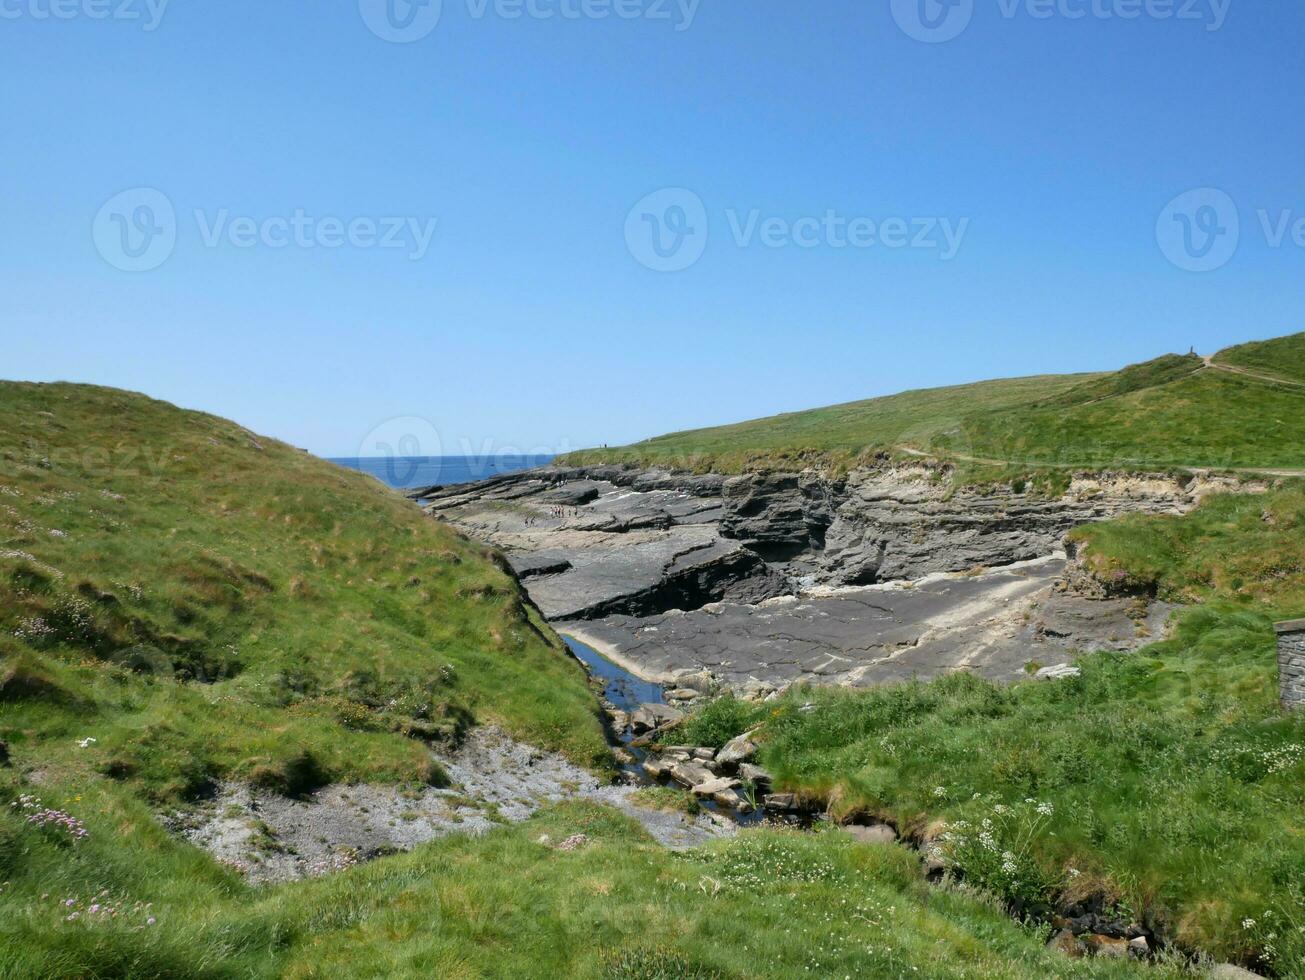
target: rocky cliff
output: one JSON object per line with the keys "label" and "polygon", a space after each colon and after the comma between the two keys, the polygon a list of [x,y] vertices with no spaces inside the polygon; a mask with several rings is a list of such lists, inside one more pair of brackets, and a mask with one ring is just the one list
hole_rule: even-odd
{"label": "rocky cliff", "polygon": [[549,467],[464,486],[429,488],[415,494],[430,511],[503,551],[547,617],[643,665],[649,677],[702,667],[738,690],[788,683],[804,677],[851,684],[929,675],[963,667],[1002,677],[1016,676],[1028,663],[1066,662],[1077,648],[1127,648],[1160,627],[1163,618],[1123,597],[1079,594],[1065,586],[1064,536],[1072,527],[1130,512],[1183,513],[1208,493],[1243,486],[1223,477],[1081,473],[1063,493],[1049,496],[1017,483],[953,488],[945,470],[925,465],[884,465],[834,477],[813,471],[724,477],[618,467]]}

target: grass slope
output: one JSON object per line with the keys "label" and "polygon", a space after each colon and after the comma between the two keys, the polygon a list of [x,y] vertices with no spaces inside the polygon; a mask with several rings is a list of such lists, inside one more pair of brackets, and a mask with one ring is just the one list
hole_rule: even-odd
{"label": "grass slope", "polygon": [[[1305,388],[1275,384],[1261,377],[1207,367],[1199,357],[1170,355],[1109,374],[1032,377],[918,391],[725,426],[670,434],[617,449],[584,451],[565,457],[571,463],[622,462],[728,472],[818,464],[840,468],[877,454],[914,450],[960,462],[966,474],[980,475],[994,464],[1036,468],[1084,466],[1134,468],[1203,467],[1236,468],[1305,468]],[[1305,333],[1232,348],[1217,354],[1215,361],[1285,378],[1305,378]]]}
{"label": "grass slope", "polygon": [[607,753],[584,676],[490,555],[365,475],[350,472],[226,421],[121,391],[83,386],[3,383],[0,391],[0,733],[18,764],[37,759],[43,768],[80,780],[107,774],[159,802],[187,798],[218,776],[237,776],[295,792],[323,781],[438,780],[425,741],[452,737],[472,719],[501,722],[524,739],[566,751],[584,763],[600,762]]}
{"label": "grass slope", "polygon": [[[609,980],[699,980],[753,977],[928,977],[932,980],[1175,977],[1178,971],[1114,961],[1073,961],[1045,947],[1045,933],[1018,925],[991,901],[966,891],[926,887],[914,856],[899,847],[861,845],[838,833],[761,832],[685,854],[668,853],[619,813],[589,804],[564,805],[520,825],[477,838],[449,838],[323,879],[256,891],[155,831],[138,806],[109,795],[82,800],[106,828],[72,848],[50,834],[34,834],[0,811],[0,867],[10,879],[0,897],[0,976],[54,978],[126,976],[193,978],[469,978],[570,977]],[[556,846],[579,833],[586,839],[571,851]],[[115,919],[89,910],[95,903],[119,910]],[[20,841],[26,864],[13,870]]]}
{"label": "grass slope", "polygon": [[[1080,678],[999,686],[966,674],[860,692],[801,689],[764,708],[723,699],[690,721],[676,741],[717,743],[760,724],[764,758],[784,788],[831,801],[836,812],[870,811],[919,831],[938,819],[954,825],[956,858],[970,878],[1017,904],[1037,904],[1058,894],[1098,890],[1136,913],[1161,922],[1183,943],[1228,958],[1272,966],[1280,976],[1305,976],[1305,715],[1278,710],[1274,620],[1305,614],[1305,488],[1296,483],[1263,496],[1215,496],[1187,517],[1132,517],[1075,531],[1089,566],[1112,588],[1143,590],[1181,601],[1207,600],[1208,604],[1181,614],[1173,637],[1132,655],[1098,654],[1082,659]],[[996,851],[977,846],[975,832],[988,820]],[[1014,855],[1011,868],[991,858],[1006,849]]]}

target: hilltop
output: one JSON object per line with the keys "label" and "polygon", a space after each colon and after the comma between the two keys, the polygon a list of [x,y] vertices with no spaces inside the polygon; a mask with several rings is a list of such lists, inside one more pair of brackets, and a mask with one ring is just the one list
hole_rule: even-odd
{"label": "hilltop", "polygon": [[1229,469],[1305,469],[1305,332],[1267,341],[1233,346],[1209,358],[1172,354],[1110,373],[1046,375],[915,391],[728,425],[668,434],[620,448],[572,453],[561,461],[573,465],[621,463],[729,473],[819,465],[841,468],[880,454],[930,456],[957,463],[960,469],[1085,467],[1131,469],[1206,468]]}

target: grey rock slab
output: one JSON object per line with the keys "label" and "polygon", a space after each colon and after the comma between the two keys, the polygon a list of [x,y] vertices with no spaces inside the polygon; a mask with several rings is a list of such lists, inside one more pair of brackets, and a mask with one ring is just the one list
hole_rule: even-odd
{"label": "grey rock slab", "polygon": [[687,848],[735,832],[732,826],[704,816],[695,817],[642,808],[630,800],[637,787],[607,785],[559,755],[517,742],[496,728],[475,728],[457,754],[440,760],[455,783],[448,789],[427,788],[415,794],[384,785],[329,785],[305,799],[291,799],[234,782],[222,784],[216,797],[192,812],[166,820],[182,836],[242,870],[254,882],[283,881],[326,874],[393,849],[407,850],[430,839],[461,833],[479,834],[527,818],[542,806],[570,799],[586,799],[610,805],[639,821],[657,841],[671,848]]}
{"label": "grey rock slab", "polygon": [[[1120,614],[1120,601],[1095,603],[1105,627],[1096,626],[1078,597],[1062,595],[1052,588],[1066,564],[1057,557],[974,575],[954,574],[928,576],[909,587],[890,585],[812,591],[800,597],[778,598],[760,604],[714,603],[689,612],[675,611],[644,617],[612,616],[582,624],[583,632],[609,647],[648,676],[667,676],[678,670],[706,669],[734,692],[759,696],[797,681],[860,686],[916,678],[929,678],[964,668],[997,681],[1027,678],[1025,666],[1032,661],[1049,668],[1066,665],[1081,651],[1096,649],[1103,629],[1114,639],[1117,648],[1139,645],[1156,636]],[[1043,627],[1063,602],[1074,603],[1080,632],[1069,635]]]}
{"label": "grey rock slab", "polygon": [[845,825],[840,829],[861,843],[876,844],[894,843],[898,835],[892,827],[884,824],[879,824],[870,826],[854,825]]}

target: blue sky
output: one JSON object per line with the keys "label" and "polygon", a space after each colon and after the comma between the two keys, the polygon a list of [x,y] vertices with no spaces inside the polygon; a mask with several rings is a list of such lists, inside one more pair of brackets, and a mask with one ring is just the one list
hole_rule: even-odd
{"label": "blue sky", "polygon": [[[0,121],[6,146],[0,216],[0,377],[108,383],[221,414],[324,455],[352,455],[393,418],[425,418],[444,452],[580,447],[920,387],[1005,375],[1108,368],[1194,345],[1201,350],[1305,328],[1305,185],[1300,58],[1305,12],[1300,3],[1198,0],[896,0],[666,0],[443,0],[442,7],[384,9],[384,1],[0,0]],[[145,272],[113,244],[140,242],[147,225],[165,260]],[[174,215],[139,211],[142,187],[166,200]],[[412,13],[405,44],[381,36]]]}

